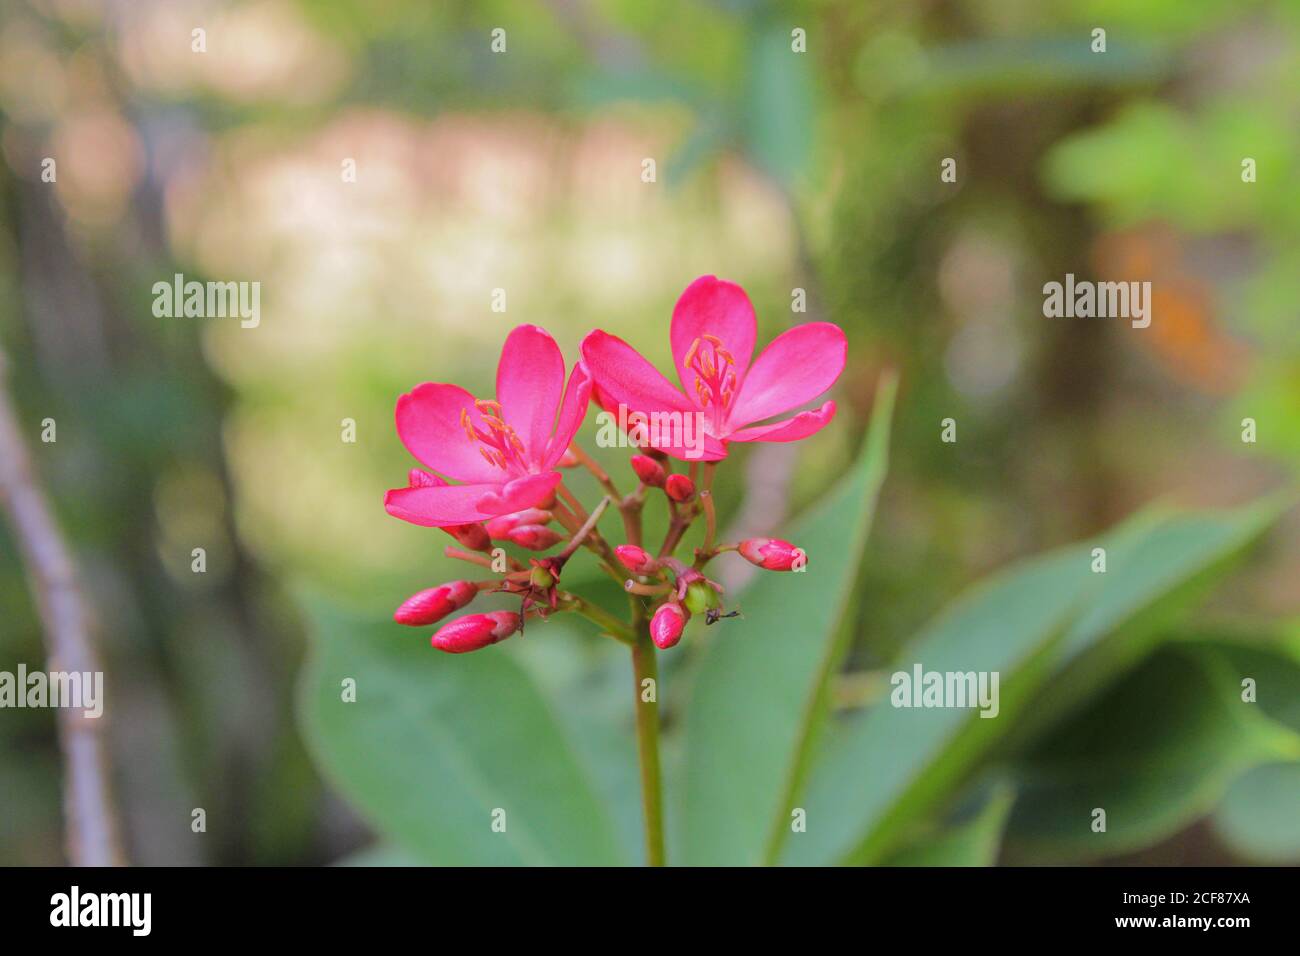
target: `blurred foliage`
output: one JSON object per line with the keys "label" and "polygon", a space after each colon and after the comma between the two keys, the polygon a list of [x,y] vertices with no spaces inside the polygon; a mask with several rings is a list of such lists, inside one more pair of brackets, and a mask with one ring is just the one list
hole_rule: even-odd
{"label": "blurred foliage", "polygon": [[[801,789],[839,828],[811,829],[787,857],[895,862],[1108,859],[1162,842],[1194,860],[1295,860],[1285,800],[1296,778],[1274,682],[1291,681],[1300,521],[1293,510],[1198,612],[1197,639],[1178,618],[1085,626],[1092,596],[1052,572],[1150,500],[1232,507],[1294,482],[1300,460],[1300,11],[1286,0],[1072,0],[1066,4],[807,0],[19,0],[0,9],[0,336],[42,478],[76,548],[109,663],[116,779],[134,859],[147,863],[304,863],[338,860],[371,841],[371,826],[427,858],[471,859],[483,849],[422,825],[463,759],[507,759],[519,743],[560,754],[499,785],[578,788],[545,825],[571,826],[576,813],[603,821],[565,847],[539,842],[489,847],[520,858],[636,859],[641,850],[625,659],[581,627],[559,622],[495,650],[491,660],[432,660],[422,640],[383,622],[404,595],[456,574],[437,534],[382,514],[382,493],[412,464],[391,428],[393,399],[424,379],[487,390],[502,336],[514,323],[538,321],[574,356],[580,336],[599,324],[663,364],[676,294],[697,274],[716,273],[741,282],[754,298],[765,340],[794,322],[829,318],[849,331],[838,423],[799,447],[795,471],[775,492],[813,535],[826,526],[827,490],[862,457],[878,380],[899,371],[886,480],[860,567],[845,562],[815,580],[826,596],[803,645],[764,626],[798,610],[790,589],[745,597],[745,638],[705,641],[699,633],[663,659],[677,859],[764,858],[779,810]],[[790,725],[810,699],[823,711],[932,639],[956,654],[982,633],[1017,666],[1027,702],[1073,676],[1051,725],[1022,717],[936,728],[916,765],[877,760],[876,708]],[[58,755],[48,713],[4,711],[0,720],[0,863],[59,861]],[[1237,551],[1265,519],[1250,510],[1141,519],[1108,533],[1156,550],[1125,579],[1161,606]],[[1042,283],[1078,276],[1153,279],[1157,318],[1148,331],[1093,320],[1044,320]],[[151,285],[181,271],[188,279],[261,280],[262,323],[153,318]],[[332,666],[374,675],[364,729],[319,714],[308,723],[318,776],[292,702],[311,630],[315,656],[303,707]],[[0,670],[43,659],[39,628],[11,539],[0,530]],[[1080,844],[1059,813],[1089,793],[1091,773],[1122,786],[1126,807],[1105,845]],[[1005,604],[947,637],[934,614],[971,582],[1030,554],[1048,555],[995,580]],[[742,453],[718,474],[723,524],[781,467]],[[523,696],[530,726],[457,724],[459,696],[482,684],[482,719],[510,720],[504,688]],[[1258,676],[1259,720],[1227,726],[1240,673]],[[1058,643],[1070,635],[1117,658],[1076,660]],[[852,521],[832,522],[836,555],[858,547]],[[574,567],[574,585],[617,599],[587,565]],[[371,759],[391,786],[354,781],[355,763]],[[409,734],[430,761],[392,763]],[[1211,847],[1187,840],[1188,825],[1208,817]],[[189,832],[190,808],[208,809],[209,834]],[[808,314],[790,314],[791,288],[808,290]],[[208,549],[208,573],[190,573],[191,548]],[[58,183],[41,181],[41,158],[57,157]],[[1107,28],[1108,53],[1089,50],[1091,29]],[[790,30],[807,30],[808,53],[790,53]],[[1184,675],[1151,698],[1152,673]],[[58,442],[39,443],[40,421],[58,421]],[[658,183],[640,182],[641,160],[657,159]],[[938,440],[941,419],[959,423],[956,444]],[[1240,442],[1242,418],[1259,423],[1256,445]],[[208,29],[206,54],[193,54],[190,29]],[[488,47],[492,28],[508,30],[508,53]],[[491,289],[508,289],[504,316],[490,310]],[[1150,732],[1122,747],[1126,718]],[[1164,779],[1132,763],[1151,756],[1171,775]],[[357,422],[358,443],[340,442],[341,420]],[[957,183],[942,183],[940,161],[957,160]],[[1258,180],[1243,183],[1240,160],[1254,158]],[[343,158],[356,159],[354,184],[339,177]]]}

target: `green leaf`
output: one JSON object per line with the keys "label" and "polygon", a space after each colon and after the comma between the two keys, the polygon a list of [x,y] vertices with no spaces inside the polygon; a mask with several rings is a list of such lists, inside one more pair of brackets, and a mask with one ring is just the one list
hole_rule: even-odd
{"label": "green leaf", "polygon": [[858,462],[822,503],[791,530],[790,538],[808,552],[807,572],[761,576],[739,597],[745,620],[714,628],[694,679],[686,720],[684,809],[686,862],[693,864],[758,864],[789,823],[788,812],[826,708],[826,683],[842,659],[847,635],[841,626],[851,599],[878,491],[886,472],[889,426],[895,388],[892,377],[878,388],[871,426]]}
{"label": "green leaf", "polygon": [[[1008,849],[1016,863],[1059,863],[1129,853],[1165,839],[1212,809],[1232,780],[1248,768],[1286,754],[1300,737],[1264,716],[1256,705],[1241,701],[1239,675],[1213,647],[1173,645],[1152,656],[1067,725],[1046,737],[1017,766],[1021,790],[1009,826]],[[1092,830],[1095,810],[1105,810],[1106,831]]]}
{"label": "green leaf", "polygon": [[1255,767],[1233,783],[1213,817],[1215,831],[1235,852],[1255,862],[1280,864],[1300,862],[1300,762],[1292,762],[1267,764]]}
{"label": "green leaf", "polygon": [[979,789],[941,828],[925,833],[885,859],[883,863],[890,866],[949,866],[982,867],[996,865],[1006,821],[1014,799],[1014,790],[1005,780]]}
{"label": "green leaf", "polygon": [[[432,652],[424,638],[380,619],[355,619],[333,611],[316,611],[314,652],[300,688],[300,711],[308,742],[322,768],[387,839],[427,861],[445,865],[559,864],[613,865],[625,862],[605,807],[595,798],[591,781],[547,703],[505,645],[477,654],[453,656]],[[344,702],[341,687],[345,679],[355,679],[356,702]],[[505,810],[505,832],[493,831],[494,811]]]}
{"label": "green leaf", "polygon": [[[1044,731],[1150,649],[1150,637],[1194,597],[1279,514],[1275,501],[1223,513],[1191,514],[1145,513],[1094,541],[1055,551],[1003,573],[969,593],[904,648],[897,662],[907,672],[918,662],[928,671],[999,673],[1001,708],[996,719],[982,719],[969,709],[908,709],[881,704],[850,720],[813,774],[806,803],[809,829],[788,844],[790,863],[871,862],[892,848],[911,823],[950,796],[983,754],[1014,731],[1019,744]],[[1106,548],[1107,573],[1092,573],[1092,547]]]}

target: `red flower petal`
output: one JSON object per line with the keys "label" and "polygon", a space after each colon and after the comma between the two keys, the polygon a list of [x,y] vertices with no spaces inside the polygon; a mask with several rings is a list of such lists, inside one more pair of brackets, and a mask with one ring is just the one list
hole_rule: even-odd
{"label": "red flower petal", "polygon": [[469,439],[461,423],[462,411],[467,410],[475,424],[481,428],[481,417],[475,408],[473,396],[461,387],[449,384],[424,383],[398,399],[395,413],[397,432],[402,442],[413,455],[431,469],[458,480],[468,482],[497,481],[501,476],[501,471],[486,461],[480,453],[479,445]]}
{"label": "red flower petal", "polygon": [[752,426],[730,434],[729,440],[741,442],[755,441],[786,442],[798,440],[814,434],[831,421],[835,414],[836,406],[834,401],[827,401],[819,409],[802,412],[792,418],[765,425]]}
{"label": "red flower petal", "polygon": [[591,375],[585,364],[581,361],[573,368],[556,423],[555,430],[542,459],[542,468],[547,469],[557,467],[571,445],[573,438],[585,417],[589,405],[593,383]]}
{"label": "red flower petal", "polygon": [[757,358],[743,381],[728,420],[729,428],[739,428],[791,410],[820,396],[832,386],[842,372],[846,361],[846,339],[841,329],[832,323],[814,322],[791,328],[774,339]]}
{"label": "red flower petal", "polygon": [[478,483],[470,484],[393,489],[387,492],[385,499],[385,510],[391,515],[414,524],[427,527],[444,527],[481,521],[501,513],[483,511],[478,502],[487,495],[500,492],[500,483]]}
{"label": "red flower petal", "polygon": [[550,441],[565,384],[565,363],[559,347],[545,330],[535,325],[520,325],[508,335],[502,350],[496,376],[496,397],[502,407],[504,419],[515,428],[518,435],[527,447],[530,459],[540,463]]}
{"label": "red flower petal", "polygon": [[694,394],[695,371],[686,366],[685,360],[694,342],[706,334],[717,337],[733,359],[737,385],[744,380],[753,352],[757,325],[753,306],[742,286],[707,275],[698,278],[687,287],[675,305],[670,326],[670,344],[680,380],[688,396]]}
{"label": "red flower petal", "polygon": [[542,474],[524,476],[500,485],[493,486],[481,495],[477,503],[478,507],[488,515],[498,515],[511,513],[541,505],[549,499],[562,478],[560,472],[549,472]]}

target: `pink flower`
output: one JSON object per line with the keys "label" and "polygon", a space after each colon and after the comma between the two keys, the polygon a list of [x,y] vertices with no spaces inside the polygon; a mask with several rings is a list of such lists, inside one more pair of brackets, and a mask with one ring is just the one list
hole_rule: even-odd
{"label": "pink flower", "polygon": [[443,527],[475,522],[545,504],[562,478],[556,469],[585,415],[591,388],[590,376],[581,362],[573,370],[565,389],[565,364],[559,348],[549,334],[537,326],[523,325],[513,330],[505,342],[497,370],[496,401],[479,400],[458,385],[425,383],[399,398],[395,415],[398,435],[409,451],[427,467],[459,483],[394,489],[386,493],[385,508],[391,515],[421,526]]}
{"label": "pink flower", "polygon": [[679,503],[688,503],[694,498],[696,489],[694,484],[688,476],[680,474],[667,475],[665,483],[665,491],[669,498]]}
{"label": "pink flower", "polygon": [[789,542],[781,539],[761,537],[743,540],[736,549],[747,561],[764,569],[778,571],[791,571],[795,566],[806,567],[807,559],[803,551]]}
{"label": "pink flower", "polygon": [[[459,543],[470,550],[488,552],[492,547],[489,532],[482,523],[471,522],[464,524],[444,526],[442,529]],[[448,484],[445,480],[413,467],[408,474],[408,488],[429,487],[443,487]]]}
{"label": "pink flower", "polygon": [[463,653],[483,648],[505,639],[520,630],[521,619],[518,613],[507,611],[497,611],[488,613],[467,615],[450,622],[438,630],[431,639],[432,646],[449,653]]}
{"label": "pink flower", "polygon": [[652,574],[660,567],[658,561],[647,551],[636,545],[625,544],[617,546],[614,550],[619,561],[631,572],[635,574]]}
{"label": "pink flower", "polygon": [[689,615],[679,604],[670,602],[662,605],[653,615],[650,625],[651,639],[659,649],[669,649],[679,642]]}
{"label": "pink flower", "polygon": [[486,529],[491,538],[498,539],[507,539],[510,533],[514,528],[524,525],[547,525],[553,518],[553,513],[547,510],[535,508],[530,508],[522,511],[497,517],[492,519],[486,523]]}
{"label": "pink flower", "polygon": [[649,456],[643,455],[633,455],[630,460],[631,466],[640,481],[650,487],[663,487],[666,480],[666,472],[662,465]]}
{"label": "pink flower", "polygon": [[528,550],[540,551],[548,549],[562,540],[562,536],[551,529],[541,525],[529,524],[515,526],[508,531],[504,538]]}
{"label": "pink flower", "polygon": [[471,582],[459,580],[417,592],[400,605],[395,612],[394,619],[397,623],[413,626],[424,626],[434,623],[470,603],[478,593],[478,588]]}
{"label": "pink flower", "polygon": [[616,415],[621,404],[630,415],[661,416],[678,413],[675,418],[698,413],[704,437],[702,454],[684,427],[664,435],[664,429],[649,429],[652,446],[677,458],[712,460],[725,458],[729,441],[793,441],[807,437],[824,427],[836,412],[833,400],[787,419],[766,424],[755,424],[785,413],[825,393],[840,376],[846,361],[846,339],[839,326],[821,321],[793,327],[775,338],[750,365],[756,337],[756,320],[752,304],[741,286],[704,275],[688,286],[676,304],[671,321],[670,343],[684,395],[625,341],[597,329],[582,342],[583,359],[594,380],[593,396],[605,410]]}

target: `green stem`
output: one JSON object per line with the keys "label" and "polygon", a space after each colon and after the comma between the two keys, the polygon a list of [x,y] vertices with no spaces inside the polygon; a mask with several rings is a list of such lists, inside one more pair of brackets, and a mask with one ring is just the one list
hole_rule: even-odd
{"label": "green stem", "polygon": [[[651,866],[664,866],[665,862],[661,778],[658,739],[659,735],[657,661],[655,648],[644,623],[639,623],[636,641],[632,648],[638,750],[640,765],[647,862]],[[653,700],[645,701],[643,688],[647,680],[652,682]]]}
{"label": "green stem", "polygon": [[569,592],[561,592],[560,597],[563,607],[578,613],[600,626],[605,633],[617,640],[628,645],[635,645],[636,639],[627,624],[601,608]]}
{"label": "green stem", "polygon": [[706,532],[703,547],[703,552],[711,552],[714,546],[716,531],[716,513],[712,496],[712,484],[717,462],[708,462],[704,468],[703,486],[699,493],[699,499],[706,518]]}

